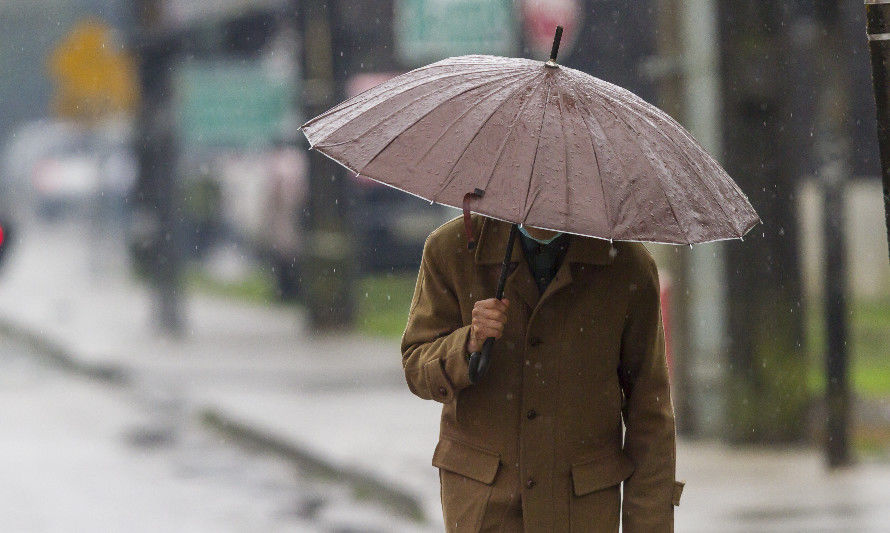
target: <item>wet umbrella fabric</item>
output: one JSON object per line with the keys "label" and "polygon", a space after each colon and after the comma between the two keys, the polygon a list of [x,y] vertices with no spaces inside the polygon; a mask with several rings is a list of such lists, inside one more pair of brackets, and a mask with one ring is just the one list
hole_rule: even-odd
{"label": "wet umbrella fabric", "polygon": [[472,211],[504,221],[605,239],[685,244],[740,238],[760,220],[741,190],[713,158],[672,118],[627,90],[565,66],[525,59],[475,55],[450,58],[406,73],[361,94],[310,120],[302,128],[312,147],[359,174],[431,201],[460,209],[468,192],[485,193],[473,200]]}

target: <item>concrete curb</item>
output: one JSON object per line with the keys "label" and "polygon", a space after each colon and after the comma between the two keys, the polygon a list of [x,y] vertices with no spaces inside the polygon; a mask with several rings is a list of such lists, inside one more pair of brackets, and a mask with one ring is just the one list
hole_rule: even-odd
{"label": "concrete curb", "polygon": [[110,364],[100,364],[86,363],[60,344],[50,339],[45,335],[32,329],[17,323],[5,317],[0,317],[0,333],[28,346],[50,363],[68,372],[116,385],[125,385],[130,383],[130,375],[122,366]]}
{"label": "concrete curb", "polygon": [[302,472],[315,477],[346,483],[351,486],[357,497],[380,504],[397,514],[415,522],[424,522],[426,518],[421,503],[418,498],[374,476],[357,470],[336,465],[299,445],[253,427],[240,421],[235,420],[218,410],[208,408],[199,413],[203,423],[229,437],[250,446],[257,447],[287,459],[300,467]]}

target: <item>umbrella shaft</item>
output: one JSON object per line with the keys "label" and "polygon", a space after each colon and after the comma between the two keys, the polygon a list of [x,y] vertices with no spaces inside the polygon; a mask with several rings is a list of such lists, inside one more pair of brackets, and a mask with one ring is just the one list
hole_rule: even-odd
{"label": "umbrella shaft", "polygon": [[[472,384],[477,383],[479,379],[484,376],[488,369],[490,358],[490,352],[495,341],[494,337],[489,337],[485,341],[481,351],[471,353],[468,363],[469,379]],[[510,260],[512,257],[512,252],[518,231],[518,224],[513,224],[508,241],[504,260],[502,264],[501,271],[496,292],[496,299],[503,299],[506,280],[510,269]]]}
{"label": "umbrella shaft", "polygon": [[496,299],[503,299],[507,275],[509,272],[510,261],[512,257],[512,252],[518,231],[518,225],[513,223],[507,245],[504,261],[503,260],[496,293]]}

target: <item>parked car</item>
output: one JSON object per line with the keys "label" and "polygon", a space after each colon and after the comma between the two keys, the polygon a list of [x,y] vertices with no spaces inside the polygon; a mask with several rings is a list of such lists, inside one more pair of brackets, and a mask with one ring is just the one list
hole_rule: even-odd
{"label": "parked car", "polygon": [[15,198],[34,210],[40,218],[53,219],[67,215],[88,212],[92,215],[98,202],[107,207],[120,204],[136,179],[136,165],[130,144],[131,129],[127,122],[112,122],[93,128],[86,128],[72,123],[56,121],[36,121],[23,125],[9,137],[4,150],[3,167],[8,189]]}

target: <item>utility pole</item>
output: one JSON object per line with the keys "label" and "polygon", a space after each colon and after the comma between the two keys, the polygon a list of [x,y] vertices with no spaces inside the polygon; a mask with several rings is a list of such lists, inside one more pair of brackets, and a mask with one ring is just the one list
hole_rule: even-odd
{"label": "utility pole", "polygon": [[890,19],[890,0],[866,0],[867,31],[869,42],[872,70],[872,77],[877,114],[877,126],[882,172],[882,184],[885,213],[885,229],[887,233],[888,244],[890,244],[890,67]]}
{"label": "utility pole", "polygon": [[847,343],[848,332],[846,295],[847,275],[844,236],[844,187],[850,172],[850,131],[848,120],[850,109],[848,82],[850,75],[846,67],[841,29],[845,14],[837,0],[818,0],[817,11],[820,25],[819,56],[820,89],[817,102],[818,108],[816,130],[816,154],[819,166],[818,172],[823,191],[824,265],[824,290],[826,337],[826,353],[825,364],[827,381],[826,388],[826,457],[828,465],[833,468],[848,465],[851,461],[849,450],[850,394],[848,382],[849,357]]}
{"label": "utility pole", "polygon": [[[306,255],[307,263],[307,304],[310,328],[314,333],[345,328],[352,324],[354,312],[352,289],[355,267],[353,259],[355,247],[348,233],[348,195],[343,170],[336,164],[318,152],[309,152],[309,226]],[[304,118],[309,119],[322,113],[343,99],[346,73],[344,68],[346,64],[342,26],[339,22],[340,9],[344,9],[342,4],[334,0],[302,0],[296,3],[302,24],[303,54],[303,102]]]}
{"label": "utility pole", "polygon": [[729,378],[726,383],[727,437],[734,442],[786,443],[801,442],[806,436],[805,416],[809,398],[806,384],[807,366],[804,344],[802,285],[800,273],[796,191],[800,176],[804,174],[804,157],[810,132],[797,128],[791,119],[802,90],[809,90],[796,82],[794,69],[807,69],[807,59],[798,49],[797,34],[791,32],[799,2],[784,0],[761,0],[757,2],[718,1],[722,50],[724,167],[746,193],[764,221],[741,241],[725,244],[729,343],[726,364]]}
{"label": "utility pole", "polygon": [[[723,433],[725,418],[725,391],[724,387],[726,350],[726,284],[724,244],[719,242],[689,248],[686,263],[686,282],[688,287],[686,324],[688,329],[687,348],[690,393],[695,402],[694,423],[698,436],[717,437]],[[721,103],[719,69],[719,26],[716,0],[684,0],[680,9],[684,78],[685,125],[708,152],[720,159],[723,152],[721,129]]]}
{"label": "utility pole", "polygon": [[[723,245],[718,242],[691,248],[677,247],[672,258],[671,269],[675,277],[675,322],[672,338],[673,351],[677,356],[674,369],[678,431],[688,436],[713,437],[721,435],[724,421],[724,372],[726,321]],[[667,112],[679,120],[708,151],[718,158],[722,152],[720,125],[720,101],[717,8],[715,0],[658,0],[658,38],[659,58],[653,73],[659,80],[660,103]]]}
{"label": "utility pole", "polygon": [[175,40],[161,27],[161,0],[140,0],[134,3],[136,26],[135,48],[137,52],[139,79],[142,96],[135,137],[139,166],[139,173],[135,194],[138,256],[154,288],[156,322],[161,330],[172,335],[179,335],[183,329],[181,284],[182,252],[179,245],[179,233],[176,217],[178,148],[174,134],[174,118],[172,114],[170,68],[176,52]]}
{"label": "utility pole", "polygon": [[[700,400],[695,393],[697,387],[693,382],[693,364],[689,349],[691,338],[687,315],[691,305],[689,285],[689,256],[686,247],[670,247],[671,252],[667,257],[667,266],[672,276],[673,284],[671,307],[672,322],[670,335],[673,358],[673,396],[678,433],[691,437],[699,434],[697,417]],[[681,123],[686,123],[685,78],[681,10],[681,0],[658,0],[656,6],[656,41],[657,57],[648,63],[647,73],[657,84],[659,107]]]}

